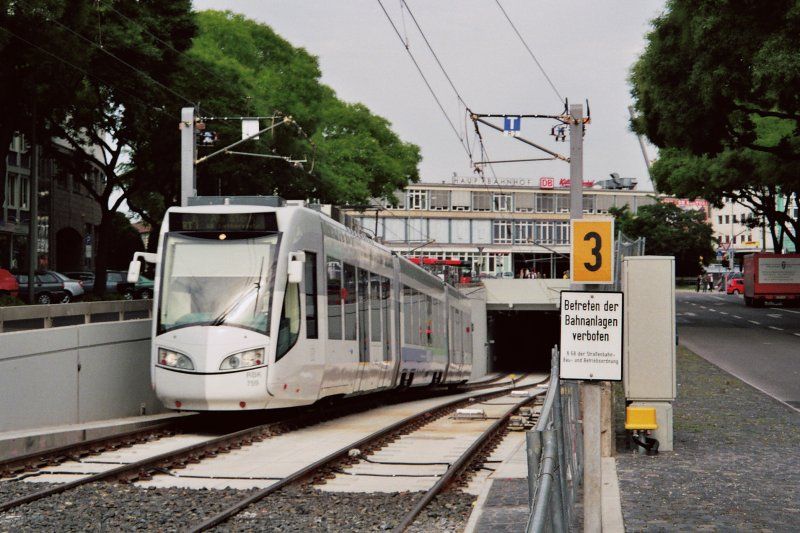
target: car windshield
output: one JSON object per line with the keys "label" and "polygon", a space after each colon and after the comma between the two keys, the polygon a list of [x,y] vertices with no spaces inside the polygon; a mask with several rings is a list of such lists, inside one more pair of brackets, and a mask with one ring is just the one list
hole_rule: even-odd
{"label": "car windshield", "polygon": [[213,240],[190,237],[179,234],[168,234],[166,243],[163,268],[158,330],[159,334],[178,328],[193,325],[222,325],[242,327],[269,334],[269,310],[274,262],[277,255],[278,234],[243,239]]}

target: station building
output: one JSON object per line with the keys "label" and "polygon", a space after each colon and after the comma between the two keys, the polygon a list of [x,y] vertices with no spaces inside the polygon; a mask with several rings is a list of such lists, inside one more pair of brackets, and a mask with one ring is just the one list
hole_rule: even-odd
{"label": "station building", "polygon": [[[471,266],[473,276],[494,278],[519,277],[520,270],[527,269],[542,278],[562,278],[569,269],[570,233],[569,213],[570,209],[569,179],[533,178],[486,180],[470,177],[453,177],[450,183],[415,183],[396,193],[397,206],[383,202],[378,208],[350,209],[345,212],[356,219],[364,231],[401,255],[425,258],[458,259]],[[635,213],[641,206],[657,203],[657,196],[652,192],[635,190],[635,180],[622,188],[609,182],[584,182],[583,211],[585,218],[607,217],[609,208],[627,206]]]}

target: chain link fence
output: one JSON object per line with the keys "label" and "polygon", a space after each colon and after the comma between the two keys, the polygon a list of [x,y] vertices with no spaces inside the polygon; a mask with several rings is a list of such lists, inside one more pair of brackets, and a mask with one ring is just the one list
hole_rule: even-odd
{"label": "chain link fence", "polygon": [[615,242],[614,259],[614,286],[613,290],[617,291],[621,290],[621,269],[623,258],[630,256],[641,256],[645,254],[645,248],[646,240],[644,236],[636,239],[632,239],[621,232],[617,232],[617,238]]}

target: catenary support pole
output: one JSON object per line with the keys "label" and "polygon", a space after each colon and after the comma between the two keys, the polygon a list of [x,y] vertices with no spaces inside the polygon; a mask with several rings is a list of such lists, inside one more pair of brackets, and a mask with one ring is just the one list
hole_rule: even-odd
{"label": "catenary support pole", "polygon": [[[584,458],[583,481],[584,509],[584,531],[588,533],[601,532],[601,495],[602,483],[601,460],[601,430],[600,426],[601,406],[600,384],[584,381],[581,385],[583,400],[583,444]],[[583,141],[584,125],[582,104],[574,104],[569,106],[569,112],[572,119],[570,123],[570,219],[581,219],[583,214]],[[585,290],[587,286],[573,283],[570,287],[574,290]]]}
{"label": "catenary support pole", "polygon": [[181,184],[180,191],[181,199],[180,206],[187,206],[189,197],[196,196],[196,185],[195,164],[196,154],[195,131],[195,109],[192,107],[184,107],[181,111],[181,121],[180,125],[181,137]]}

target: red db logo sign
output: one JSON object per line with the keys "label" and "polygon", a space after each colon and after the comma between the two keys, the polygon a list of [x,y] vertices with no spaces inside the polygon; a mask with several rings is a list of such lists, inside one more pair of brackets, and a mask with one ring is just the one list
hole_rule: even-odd
{"label": "red db logo sign", "polygon": [[551,177],[540,177],[540,180],[539,185],[541,189],[553,189],[555,185],[555,179]]}

